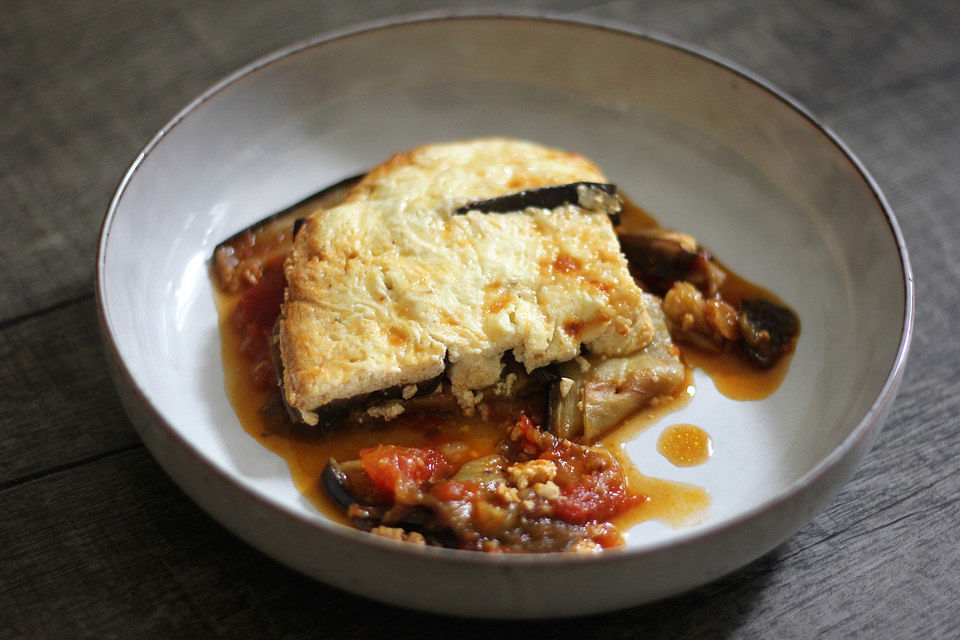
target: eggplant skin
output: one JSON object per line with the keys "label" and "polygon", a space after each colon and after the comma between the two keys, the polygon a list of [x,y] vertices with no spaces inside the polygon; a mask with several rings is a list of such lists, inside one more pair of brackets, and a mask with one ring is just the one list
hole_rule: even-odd
{"label": "eggplant skin", "polygon": [[693,268],[700,253],[685,248],[677,241],[667,238],[636,234],[619,234],[619,238],[622,251],[627,258],[631,268],[643,283],[645,289],[659,296],[663,296],[677,281],[685,279]]}
{"label": "eggplant skin", "polygon": [[[617,186],[608,183],[586,182],[577,182],[561,185],[525,190],[502,196],[471,202],[457,209],[454,214],[459,216],[474,210],[483,213],[510,213],[522,211],[527,208],[551,209],[566,205],[573,205],[591,209],[601,201],[600,193],[612,197],[617,204],[606,209],[615,226],[620,223],[620,210]],[[586,195],[591,193],[595,194],[592,199]]]}
{"label": "eggplant skin", "polygon": [[[248,227],[237,232],[216,246],[215,251],[230,247],[241,239],[244,234],[258,232],[274,222],[285,224],[290,219],[294,226],[294,236],[299,229],[299,220],[316,208],[330,206],[342,200],[348,191],[362,179],[366,174],[360,174],[346,178],[324,188],[283,209],[272,214]],[[308,207],[309,210],[300,211]]]}
{"label": "eggplant skin", "polygon": [[346,488],[346,477],[337,463],[331,457],[321,474],[320,479],[321,486],[327,495],[339,506],[344,509],[349,508],[352,504],[356,504],[360,501]]}
{"label": "eggplant skin", "polygon": [[439,523],[436,513],[432,509],[417,506],[409,507],[390,507],[367,504],[349,490],[350,474],[346,472],[345,467],[350,467],[356,472],[359,461],[347,461],[342,467],[331,457],[320,476],[319,481],[326,495],[347,513],[352,522],[359,528],[366,531],[382,526],[401,529],[406,533],[416,532],[422,535],[425,542],[433,546],[455,548],[459,545],[453,531]]}
{"label": "eggplant skin", "polygon": [[749,359],[760,367],[767,368],[772,367],[780,358],[799,332],[799,320],[792,310],[764,299],[756,299],[741,301],[739,324],[743,349]]}
{"label": "eggplant skin", "polygon": [[302,227],[306,221],[307,218],[299,217],[294,220],[293,227],[293,237],[295,238]]}
{"label": "eggplant skin", "polygon": [[[334,428],[338,424],[357,410],[366,410],[388,401],[413,398],[419,398],[433,394],[442,383],[444,379],[442,375],[421,382],[404,385],[397,385],[384,389],[348,398],[333,401],[315,409],[314,413],[318,416],[317,427],[324,431]],[[295,422],[305,422],[298,411],[287,405],[291,419]],[[404,396],[404,391],[412,386],[417,389],[409,398]]]}

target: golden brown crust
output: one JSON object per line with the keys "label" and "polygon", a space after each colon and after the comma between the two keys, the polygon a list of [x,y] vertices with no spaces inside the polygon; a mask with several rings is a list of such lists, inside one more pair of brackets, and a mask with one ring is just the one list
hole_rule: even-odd
{"label": "golden brown crust", "polygon": [[312,411],[328,402],[435,377],[445,369],[464,408],[470,410],[479,390],[497,382],[502,354],[508,350],[529,369],[576,357],[582,344],[592,353],[603,355],[631,354],[650,342],[652,331],[641,293],[631,278],[607,215],[570,206],[505,215],[452,214],[468,202],[537,187],[581,181],[606,182],[602,172],[581,156],[515,140],[486,139],[450,144],[425,146],[393,157],[370,172],[338,207],[313,214],[301,229],[285,266],[288,287],[279,327],[279,344],[284,366],[285,400],[309,422],[317,422]]}

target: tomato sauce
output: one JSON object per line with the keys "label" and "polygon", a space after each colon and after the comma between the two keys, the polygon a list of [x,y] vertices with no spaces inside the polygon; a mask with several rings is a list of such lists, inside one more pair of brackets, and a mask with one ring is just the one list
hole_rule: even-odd
{"label": "tomato sauce", "polygon": [[372,448],[360,449],[359,456],[361,466],[378,490],[395,501],[401,503],[405,502],[405,497],[431,486],[451,475],[454,470],[450,462],[442,452],[435,448],[415,447],[385,444],[381,444]]}
{"label": "tomato sauce", "polygon": [[254,383],[258,388],[270,389],[276,386],[277,373],[272,360],[270,342],[274,326],[280,314],[280,308],[283,301],[286,282],[282,269],[282,259],[275,259],[265,264],[258,283],[243,292],[231,315],[231,319],[240,336],[240,351],[250,362],[250,372]]}

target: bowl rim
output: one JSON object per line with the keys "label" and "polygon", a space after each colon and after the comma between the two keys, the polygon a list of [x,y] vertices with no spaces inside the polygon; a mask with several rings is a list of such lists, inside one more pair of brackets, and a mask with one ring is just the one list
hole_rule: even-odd
{"label": "bowl rim", "polygon": [[[915,296],[912,270],[902,232],[890,206],[876,182],[856,155],[834,132],[794,98],[764,78],[725,57],[672,36],[620,22],[593,17],[541,11],[506,9],[492,10],[450,9],[411,13],[365,21],[300,40],[258,58],[216,82],[192,100],[156,132],[132,162],[116,188],[100,227],[95,270],[95,287],[98,319],[107,356],[116,366],[114,371],[168,438],[172,439],[194,462],[202,465],[232,490],[281,517],[292,518],[332,536],[406,556],[458,563],[493,565],[553,566],[573,562],[597,565],[623,561],[625,556],[645,556],[692,544],[716,535],[726,533],[791,501],[840,464],[852,450],[871,434],[892,403],[903,375],[913,331]],[[896,354],[877,397],[847,436],[817,463],[778,494],[723,521],[697,525],[668,538],[639,547],[598,554],[491,554],[415,545],[401,545],[334,522],[310,518],[235,481],[231,474],[209,460],[204,453],[165,420],[159,407],[153,405],[122,358],[106,308],[105,258],[111,227],[128,186],[147,157],[178,124],[214,96],[245,77],[301,51],[371,32],[420,24],[456,21],[493,21],[498,20],[556,23],[568,27],[594,29],[645,40],[695,57],[750,82],[802,116],[847,160],[867,187],[881,210],[897,249],[903,286],[903,321]],[[179,486],[180,481],[168,473]],[[221,521],[230,530],[234,527]]]}

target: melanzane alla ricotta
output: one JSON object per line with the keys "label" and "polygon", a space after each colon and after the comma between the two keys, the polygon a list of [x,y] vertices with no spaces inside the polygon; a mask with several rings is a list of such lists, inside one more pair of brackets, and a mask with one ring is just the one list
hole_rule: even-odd
{"label": "melanzane alla ricotta", "polygon": [[418,384],[445,374],[462,409],[470,414],[484,392],[499,381],[505,352],[529,370],[583,356],[623,356],[638,352],[652,342],[653,329],[642,290],[634,283],[605,208],[590,202],[496,214],[457,210],[469,203],[529,189],[584,181],[606,183],[600,169],[581,156],[514,139],[482,139],[458,143],[430,145],[395,155],[360,181],[340,206],[313,212],[299,231],[284,267],[288,285],[277,330],[285,402],[308,424],[318,423],[317,411],[329,403],[399,386],[412,395]]}

